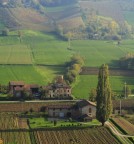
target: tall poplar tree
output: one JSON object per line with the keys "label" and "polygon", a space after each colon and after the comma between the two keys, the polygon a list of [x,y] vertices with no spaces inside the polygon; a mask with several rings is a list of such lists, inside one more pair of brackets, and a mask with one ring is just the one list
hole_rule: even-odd
{"label": "tall poplar tree", "polygon": [[100,67],[98,77],[97,93],[96,99],[97,103],[96,117],[102,124],[103,126],[105,122],[106,121],[109,119],[110,115],[112,112],[112,103],[111,96],[112,94],[109,81],[109,73],[108,66],[105,64],[104,64]]}

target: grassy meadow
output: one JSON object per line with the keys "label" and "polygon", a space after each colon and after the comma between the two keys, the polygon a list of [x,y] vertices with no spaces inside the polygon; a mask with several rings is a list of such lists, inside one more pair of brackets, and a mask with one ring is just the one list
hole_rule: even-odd
{"label": "grassy meadow", "polygon": [[[18,63],[19,65],[19,57],[21,60],[22,64],[27,62],[28,63],[50,65],[63,65],[66,63],[65,62],[69,61],[71,56],[74,54],[79,54],[84,58],[85,62],[85,66],[92,66],[97,67],[104,63],[117,67],[117,61],[118,61],[120,57],[122,57],[129,52],[133,53],[134,51],[134,47],[133,49],[134,40],[129,40],[123,41],[122,40],[121,45],[118,46],[116,41],[105,41],[83,40],[77,40],[71,41],[71,49],[69,50],[67,49],[68,45],[68,43],[69,42],[60,40],[55,36],[51,34],[41,33],[42,32],[26,31],[22,31],[22,38],[21,43],[17,36],[17,34],[13,33],[8,37],[2,38],[4,37],[0,37],[0,49],[1,55],[5,56],[8,61],[8,62],[13,63],[14,59],[16,59],[16,64]],[[2,60],[3,58],[0,61],[1,64],[5,64],[6,60]]]}
{"label": "grassy meadow", "polygon": [[[54,35],[50,33],[46,33],[35,31],[27,30],[23,30],[21,33],[21,41],[17,35],[19,33],[15,31],[10,32],[9,36],[5,37],[0,36],[0,84],[6,84],[12,80],[22,80],[27,83],[31,83],[46,84],[49,82],[51,82],[56,75],[63,74],[66,70],[64,66],[65,63],[70,60],[70,57],[74,54],[79,54],[83,57],[85,62],[85,66],[94,67],[98,67],[104,63],[108,64],[112,67],[117,67],[118,65],[117,61],[122,57],[129,52],[134,53],[134,40],[127,40],[123,41],[118,46],[116,41],[104,41],[82,40],[75,40],[71,41],[71,49],[67,49],[69,42],[60,40]],[[97,76],[79,76],[79,77],[73,87],[73,95],[79,98],[88,98],[88,93],[91,88],[96,87],[97,81]],[[112,89],[118,92],[122,89],[122,85],[125,81],[133,87],[134,83],[132,82],[133,78],[125,77],[112,77],[111,81]]]}
{"label": "grassy meadow", "polygon": [[61,67],[49,67],[37,66],[21,65],[9,65],[11,66],[7,65],[0,65],[0,83],[3,84],[8,84],[9,81],[23,81],[30,84],[30,83],[37,84],[35,83],[42,85],[47,84],[47,83],[52,81],[54,77],[56,77],[57,74],[61,74],[62,70]]}
{"label": "grassy meadow", "polygon": [[[73,88],[73,95],[77,98],[84,98],[88,99],[89,97],[89,93],[92,88],[96,88],[97,87],[97,83],[98,79],[96,75],[80,75],[74,87]],[[130,77],[116,76],[110,76],[110,82],[112,90],[113,91],[117,93],[122,93],[120,92],[124,89],[123,88],[125,81],[126,83],[131,89],[132,91],[134,88],[134,77]]]}

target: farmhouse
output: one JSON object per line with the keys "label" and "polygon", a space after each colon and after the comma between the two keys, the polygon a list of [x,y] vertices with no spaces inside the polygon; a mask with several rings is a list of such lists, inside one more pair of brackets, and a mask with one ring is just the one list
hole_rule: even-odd
{"label": "farmhouse", "polygon": [[64,78],[63,80],[63,76],[58,76],[54,83],[50,83],[48,86],[44,86],[40,87],[39,85],[35,84],[26,84],[22,81],[10,81],[9,84],[9,93],[13,95],[14,97],[21,98],[25,95],[28,99],[28,97],[30,98],[34,97],[32,98],[39,98],[41,97],[43,99],[73,99],[71,95],[71,87],[65,83]]}
{"label": "farmhouse", "polygon": [[76,103],[77,104],[71,105],[54,105],[48,106],[48,115],[49,117],[58,118],[66,118],[70,117],[74,119],[76,119],[82,121],[87,121],[91,120],[96,117],[96,104],[86,100],[81,100]]}
{"label": "farmhouse", "polygon": [[90,101],[86,100],[80,100],[82,101],[78,101],[76,104],[77,108],[78,108],[79,114],[80,117],[78,118],[80,118],[84,116],[85,115],[86,116],[87,115],[93,118],[97,117],[96,116],[96,104]]}
{"label": "farmhouse", "polygon": [[39,95],[38,96],[39,92],[39,85],[35,84],[26,84],[22,81],[10,81],[9,84],[9,93],[13,95],[15,97],[19,97],[17,98],[22,97],[23,97],[24,91],[28,93],[29,95],[33,95],[34,97],[38,97]]}
{"label": "farmhouse", "polygon": [[22,81],[10,81],[9,84],[9,93],[10,93],[17,97],[22,97],[23,93],[23,91],[25,83]]}
{"label": "farmhouse", "polygon": [[59,76],[54,83],[52,83],[47,86],[43,87],[44,91],[45,91],[44,96],[45,99],[69,99],[73,98],[71,96],[71,87],[65,83],[64,78],[63,80],[63,76]]}

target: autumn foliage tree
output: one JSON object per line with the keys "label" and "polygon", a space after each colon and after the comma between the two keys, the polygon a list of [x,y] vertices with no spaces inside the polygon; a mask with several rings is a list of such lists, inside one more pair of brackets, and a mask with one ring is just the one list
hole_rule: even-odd
{"label": "autumn foliage tree", "polygon": [[110,85],[109,80],[109,75],[108,66],[104,64],[100,67],[98,77],[97,93],[96,99],[97,103],[96,117],[102,124],[103,126],[104,124],[109,118],[112,112],[112,103],[111,96],[112,94]]}
{"label": "autumn foliage tree", "polygon": [[74,55],[71,57],[71,61],[66,64],[67,68],[67,71],[65,75],[65,80],[66,78],[67,83],[71,84],[72,83],[76,80],[77,75],[80,73],[81,69],[84,64],[84,62],[83,58],[79,55]]}

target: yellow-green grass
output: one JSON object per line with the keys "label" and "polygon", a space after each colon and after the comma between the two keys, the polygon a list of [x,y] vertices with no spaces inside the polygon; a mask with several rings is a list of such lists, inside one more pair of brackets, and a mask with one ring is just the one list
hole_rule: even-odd
{"label": "yellow-green grass", "polygon": [[42,76],[38,73],[35,70],[32,66],[6,66],[2,65],[4,66],[0,66],[0,83],[3,84],[8,84],[9,81],[25,81],[27,83],[34,83],[43,84],[43,80],[44,80]]}
{"label": "yellow-green grass", "polygon": [[4,45],[0,46],[0,64],[32,64],[32,59],[31,48],[30,50],[29,46],[25,45],[21,45],[17,44],[19,45],[6,45],[6,46]]}
{"label": "yellow-green grass", "polygon": [[23,131],[19,130],[21,131],[17,130],[19,131],[6,130],[8,131],[4,131],[2,132],[1,130],[0,135],[0,139],[2,139],[3,143],[6,144],[21,144],[19,143],[27,144],[31,144],[31,141],[29,132],[26,132],[22,130]]}
{"label": "yellow-green grass", "polygon": [[48,83],[49,82],[51,82],[56,75],[57,74],[62,74],[62,70],[61,69],[63,68],[59,67],[48,67],[38,66],[40,67],[33,66],[35,67],[31,66],[19,66],[21,65],[17,66],[18,65],[14,66],[9,66],[1,65],[0,68],[0,84],[8,84],[9,81],[23,81],[27,83],[32,83],[44,85]]}
{"label": "yellow-green grass", "polygon": [[[76,84],[73,88],[73,95],[77,98],[84,98],[88,99],[89,97],[90,90],[93,88],[96,88],[97,87],[97,83],[98,79],[96,75],[81,75],[79,78],[79,79]],[[129,87],[130,85],[131,90],[132,89],[134,88],[134,77],[130,77],[116,76],[111,76],[110,78],[110,82],[112,90],[113,91],[118,93],[122,93],[120,92],[124,89],[123,88],[125,81]]]}
{"label": "yellow-green grass", "polygon": [[[61,120],[57,121],[57,123],[55,127],[54,124],[53,120],[51,121],[52,120],[47,120],[47,118],[39,117],[41,118],[30,118],[29,120],[31,129],[32,128],[43,128],[47,127],[48,128],[57,127],[61,127],[62,124],[62,127],[65,127],[78,126],[80,123],[80,122],[75,121]],[[94,121],[88,122],[85,124],[86,123],[81,123],[81,124],[84,124],[81,126],[88,126],[86,127],[96,125],[100,125],[100,122],[98,120],[94,119],[92,120]]]}
{"label": "yellow-green grass", "polygon": [[[85,66],[97,66],[97,67],[104,63],[106,63],[112,66],[117,67],[118,65],[117,61],[122,57],[129,52],[133,53],[134,51],[133,44],[134,46],[134,44],[133,40],[128,40],[120,42],[122,43],[118,47],[117,42],[112,41],[108,42],[109,41],[79,40],[71,41],[71,49],[67,49],[68,45],[68,42],[57,39],[55,35],[32,31],[28,31],[22,31],[22,40],[21,44],[20,42],[15,32],[11,35],[7,37],[0,37],[0,41],[1,43],[0,48],[0,53],[7,50],[7,54],[5,51],[5,57],[7,58],[10,53],[13,54],[12,59],[7,62],[13,63],[12,62],[13,59],[16,59],[16,63],[20,63],[20,62],[17,57],[19,54],[21,59],[26,61],[28,59],[27,63],[31,61],[35,64],[56,65],[63,65],[66,63],[65,62],[69,61],[71,56],[74,54],[79,54],[84,57],[85,61]],[[6,59],[1,58],[3,63],[5,63]],[[20,48],[18,47],[23,47],[24,51]],[[28,58],[23,58],[23,56],[25,56]],[[12,53],[11,50],[8,50],[12,48]],[[17,49],[17,54],[15,53],[16,51]]]}
{"label": "yellow-green grass", "polygon": [[118,47],[117,42],[109,41],[111,42],[105,41],[101,41],[85,40],[81,40],[77,41],[73,41],[72,44],[72,49],[77,53],[78,53],[84,57],[85,61],[85,65],[88,66],[93,66],[93,67],[102,65],[104,63],[108,64],[112,66],[116,67],[118,63],[116,62],[121,58],[119,57],[123,57],[126,53],[130,52],[134,52],[134,50],[133,46],[134,42],[132,40],[128,41],[122,41],[121,45],[119,46]]}
{"label": "yellow-green grass", "polygon": [[36,71],[37,72],[43,77],[45,81],[44,80],[44,84],[47,84],[53,81],[56,76],[60,75],[64,75],[65,69],[65,67],[55,66],[36,66],[34,67]]}
{"label": "yellow-green grass", "polygon": [[126,41],[122,41],[120,45],[118,47],[117,42],[110,41],[112,42],[104,41],[82,40],[79,40],[71,41],[71,50],[69,50],[67,49],[68,45],[68,42],[67,41],[63,41],[50,36],[50,34],[48,38],[46,35],[39,36],[39,38],[37,34],[37,36],[28,36],[24,37],[24,43],[26,43],[30,45],[33,55],[35,63],[39,64],[56,65],[62,65],[66,62],[70,60],[70,57],[74,54],[79,54],[84,57],[85,61],[85,66],[99,66],[103,64],[104,63],[106,63],[114,67],[117,67],[118,65],[117,61],[129,52],[133,53],[134,51],[133,45],[134,43],[132,40]]}

